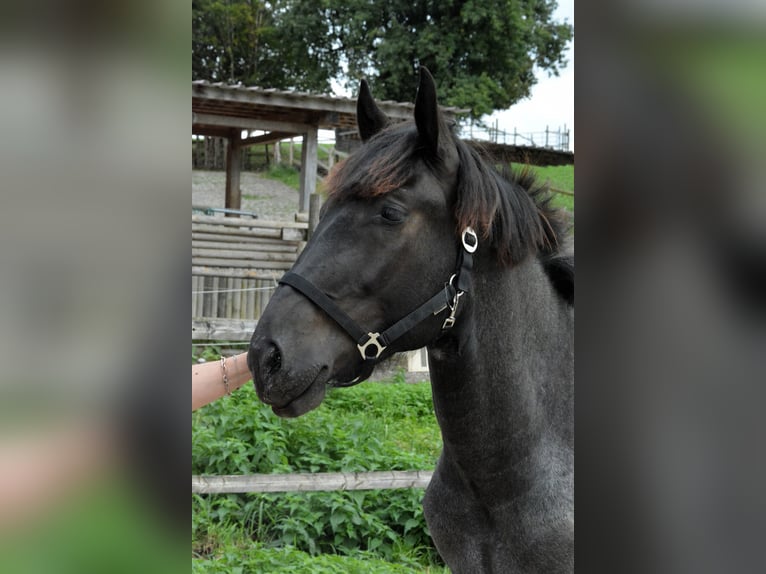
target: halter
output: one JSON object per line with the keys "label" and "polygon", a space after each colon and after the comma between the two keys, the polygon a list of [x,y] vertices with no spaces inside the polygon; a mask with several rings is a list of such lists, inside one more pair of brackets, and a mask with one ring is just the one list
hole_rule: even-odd
{"label": "halter", "polygon": [[478,238],[472,227],[466,227],[461,234],[462,249],[459,250],[456,271],[445,284],[443,288],[425,303],[382,332],[368,332],[363,329],[325,294],[308,280],[294,272],[287,272],[278,283],[289,285],[298,291],[327,313],[355,342],[366,367],[366,374],[346,383],[338,383],[334,386],[351,386],[367,378],[381,355],[393,342],[416,326],[428,317],[437,315],[446,309],[450,311],[443,323],[442,330],[448,330],[454,326],[460,296],[467,292],[468,277],[473,265],[472,255],[478,247]]}

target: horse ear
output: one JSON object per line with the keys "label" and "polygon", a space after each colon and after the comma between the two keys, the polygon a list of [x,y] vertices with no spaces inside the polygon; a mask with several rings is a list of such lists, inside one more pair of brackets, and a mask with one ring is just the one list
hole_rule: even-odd
{"label": "horse ear", "polygon": [[435,83],[429,71],[423,66],[421,66],[419,83],[414,110],[415,120],[419,136],[423,142],[434,155],[438,152],[439,129],[440,118],[437,100]]}
{"label": "horse ear", "polygon": [[365,142],[389,124],[389,119],[377,106],[373,98],[367,81],[363,79],[361,82],[359,94],[357,100],[357,122],[361,140]]}

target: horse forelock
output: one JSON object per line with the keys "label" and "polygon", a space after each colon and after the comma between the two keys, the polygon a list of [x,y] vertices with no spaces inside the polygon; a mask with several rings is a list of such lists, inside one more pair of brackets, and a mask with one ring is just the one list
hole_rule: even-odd
{"label": "horse forelock", "polygon": [[325,181],[329,199],[341,200],[353,197],[370,198],[384,195],[402,187],[413,178],[416,169],[417,135],[412,128],[407,129],[397,126],[383,131],[375,136],[347,159],[337,164],[329,174]]}

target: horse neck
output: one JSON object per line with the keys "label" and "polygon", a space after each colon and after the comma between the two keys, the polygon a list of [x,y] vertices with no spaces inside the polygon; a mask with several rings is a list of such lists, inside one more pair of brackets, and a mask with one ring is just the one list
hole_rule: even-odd
{"label": "horse neck", "polygon": [[554,291],[538,259],[531,257],[511,268],[502,268],[491,261],[479,260],[473,274],[471,292],[462,299],[468,299],[452,331],[428,348],[435,411],[442,431],[445,453],[466,458],[466,464],[476,464],[477,456],[496,461],[489,466],[530,455],[529,451],[545,439],[571,446],[573,403],[572,373],[573,355],[573,313]]}

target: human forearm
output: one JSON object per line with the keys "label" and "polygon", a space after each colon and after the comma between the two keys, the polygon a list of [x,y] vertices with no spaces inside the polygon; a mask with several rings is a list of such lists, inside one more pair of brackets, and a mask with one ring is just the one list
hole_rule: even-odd
{"label": "human forearm", "polygon": [[[227,391],[223,375],[223,369],[220,361],[212,361],[204,363],[192,365],[192,411],[225,395]],[[242,386],[252,378],[247,366],[247,353],[242,353],[225,359],[225,367],[228,383],[228,388],[230,392]]]}

